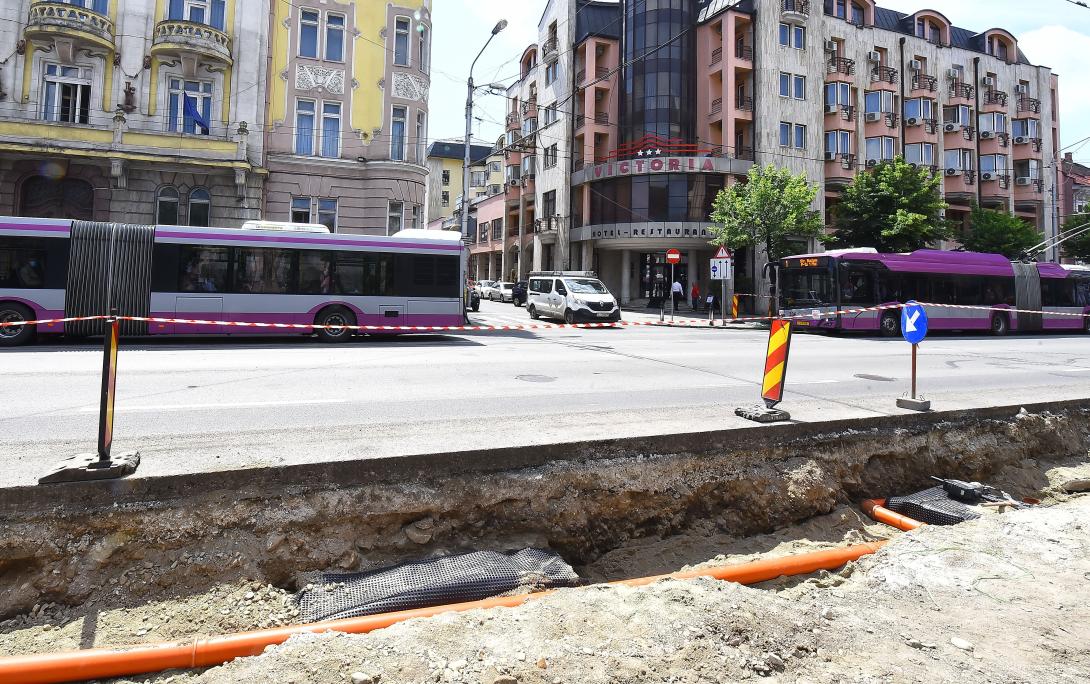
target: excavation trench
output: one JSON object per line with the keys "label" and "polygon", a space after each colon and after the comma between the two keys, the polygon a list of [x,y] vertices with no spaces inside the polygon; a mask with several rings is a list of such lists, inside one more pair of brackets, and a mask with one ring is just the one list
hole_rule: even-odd
{"label": "excavation trench", "polygon": [[149,642],[291,624],[295,618],[288,595],[305,572],[328,569],[364,569],[432,555],[479,549],[506,550],[535,546],[557,550],[591,582],[657,574],[703,564],[732,562],[876,540],[894,533],[866,518],[858,508],[859,500],[927,487],[930,474],[1000,483],[1018,497],[1048,489],[1047,469],[1058,464],[1085,467],[1090,441],[1090,403],[1061,404],[803,426],[414,458],[380,463],[326,465],[162,481],[144,480],[98,489],[83,485],[49,490],[9,490],[0,501],[0,612],[0,655]]}

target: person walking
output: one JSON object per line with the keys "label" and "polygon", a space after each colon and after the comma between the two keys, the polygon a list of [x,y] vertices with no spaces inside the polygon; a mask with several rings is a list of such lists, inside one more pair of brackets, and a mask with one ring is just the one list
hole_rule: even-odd
{"label": "person walking", "polygon": [[679,309],[679,302],[684,300],[684,289],[679,280],[675,280],[672,285],[671,292],[672,295],[673,307],[675,311]]}
{"label": "person walking", "polygon": [[700,291],[698,283],[694,282],[691,289],[690,296],[692,304],[692,308],[695,313],[699,309],[700,299]]}

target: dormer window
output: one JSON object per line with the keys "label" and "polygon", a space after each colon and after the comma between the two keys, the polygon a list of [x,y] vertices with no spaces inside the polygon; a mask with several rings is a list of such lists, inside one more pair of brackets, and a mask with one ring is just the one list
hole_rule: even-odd
{"label": "dormer window", "polygon": [[916,33],[917,37],[923,38],[933,43],[941,43],[941,30],[937,23],[928,19],[921,18],[917,20],[916,29]]}
{"label": "dormer window", "polygon": [[852,24],[861,26],[865,24],[865,11],[863,6],[857,2],[853,2],[851,5],[851,15],[850,20]]}
{"label": "dormer window", "polygon": [[988,54],[1007,62],[1011,61],[1011,57],[1013,53],[1013,48],[1004,37],[997,35],[990,35],[987,40],[987,50]]}

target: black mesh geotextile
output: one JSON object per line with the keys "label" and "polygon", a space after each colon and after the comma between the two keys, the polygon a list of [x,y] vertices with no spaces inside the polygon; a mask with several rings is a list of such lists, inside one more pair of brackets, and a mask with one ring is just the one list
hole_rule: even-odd
{"label": "black mesh geotextile", "polygon": [[950,525],[980,517],[978,513],[961,502],[950,499],[946,491],[940,485],[906,496],[889,498],[886,503],[886,508],[902,514],[921,522],[937,525]]}
{"label": "black mesh geotextile", "polygon": [[571,566],[555,553],[529,547],[510,555],[489,551],[468,553],[410,562],[396,566],[355,573],[315,573],[305,578],[308,587],[295,595],[301,619],[307,622],[354,617],[484,599],[528,588],[538,589],[577,586],[582,582]]}

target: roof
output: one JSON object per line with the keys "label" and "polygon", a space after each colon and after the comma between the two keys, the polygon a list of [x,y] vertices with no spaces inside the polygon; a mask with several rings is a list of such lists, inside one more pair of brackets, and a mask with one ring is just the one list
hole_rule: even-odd
{"label": "roof", "polygon": [[698,4],[699,8],[698,13],[697,23],[704,23],[725,11],[729,9],[740,12],[750,14],[755,14],[755,0],[699,0]]}
{"label": "roof", "polygon": [[[915,27],[912,19],[916,13],[908,14],[881,7],[875,7],[874,23],[875,27],[915,37]],[[950,26],[950,33],[951,47],[987,54],[985,39],[985,34],[954,26]],[[1019,48],[1018,53],[1018,63],[1025,64],[1031,64]]]}
{"label": "roof", "polygon": [[[464,142],[444,141],[438,141],[432,143],[428,150],[427,156],[430,157],[456,159],[460,160],[464,159]],[[482,162],[492,154],[493,146],[471,144],[470,157],[472,163]]]}
{"label": "roof", "polygon": [[621,6],[619,2],[605,2],[601,0],[579,0],[577,4],[575,42],[576,46],[592,36],[619,40],[621,35]]}

